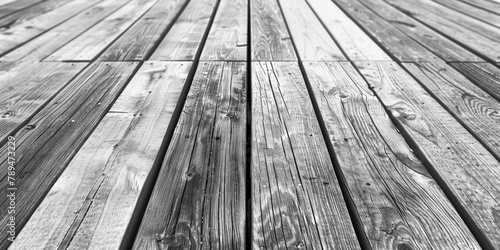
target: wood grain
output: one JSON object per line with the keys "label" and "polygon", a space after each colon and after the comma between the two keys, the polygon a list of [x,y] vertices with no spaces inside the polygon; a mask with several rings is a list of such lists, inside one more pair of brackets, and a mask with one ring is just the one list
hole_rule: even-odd
{"label": "wood grain", "polygon": [[277,1],[275,0],[251,0],[251,6],[252,56],[252,60],[257,61],[295,61],[297,60],[290,35],[285,24],[284,19]]}
{"label": "wood grain", "polygon": [[139,18],[157,2],[157,0],[132,0],[124,6],[89,29],[44,59],[44,61],[90,61],[94,59],[110,44],[115,40]]}
{"label": "wood grain", "polygon": [[368,88],[367,84],[351,64],[335,63],[305,63],[305,69],[313,92],[327,129],[335,154],[348,185],[349,192],[356,206],[356,213],[360,218],[372,249],[481,249],[471,233],[448,199],[407,144],[402,136],[392,123],[380,102]]}
{"label": "wood grain", "polygon": [[297,63],[289,62],[253,62],[252,67],[252,156],[251,165],[252,240],[251,244],[253,249],[360,249],[335,172],[305,85]]}
{"label": "wood grain", "polygon": [[86,65],[83,63],[73,64],[51,63],[39,63],[41,64],[23,65],[19,68],[9,69],[8,67],[0,68],[0,88],[3,90],[0,96],[0,145],[3,146],[8,136],[14,134],[42,108],[51,100],[51,98],[64,88]]}
{"label": "wood grain", "polygon": [[[62,249],[118,249],[123,241],[131,240],[123,237],[129,223],[146,179],[155,161],[175,108],[191,67],[191,63],[162,63],[156,62],[144,64],[71,162],[37,209],[21,232],[11,249],[21,249],[34,244],[50,248],[56,246]],[[54,213],[59,215],[54,218]]]}
{"label": "wood grain", "polygon": [[149,60],[156,61],[181,60],[194,60],[197,53],[200,51],[204,36],[208,33],[208,24],[215,14],[218,1],[216,0],[191,0],[179,18],[172,27],[153,54]]}
{"label": "wood grain", "polygon": [[488,149],[496,158],[500,160],[500,103],[453,68],[444,63],[421,63],[417,64],[409,63],[403,63],[403,67],[409,71],[422,85],[428,92],[432,94],[439,103],[444,107]]}
{"label": "wood grain", "polygon": [[[470,20],[470,18],[463,15],[456,17],[452,20],[445,18],[441,12],[434,12],[432,7],[423,9],[423,6],[427,5],[427,3],[415,3],[411,1],[387,1],[392,5],[402,12],[420,21],[429,26],[433,27],[441,33],[449,38],[454,40],[464,47],[482,55],[483,57],[495,62],[500,62],[500,42],[497,40],[492,40],[489,38],[484,36],[484,32],[478,33],[457,21],[462,19],[462,18]],[[500,36],[497,28],[491,32],[496,33],[495,37]],[[443,7],[438,5],[436,6]]]}
{"label": "wood grain", "polygon": [[[34,1],[30,0],[33,5],[26,8],[20,11],[17,11],[7,16],[0,19],[0,28],[7,28],[12,25],[31,19],[51,10],[55,9],[71,1],[65,0],[44,0],[34,5]],[[5,10],[3,5],[0,9]],[[17,4],[23,1],[16,1]]]}
{"label": "wood grain", "polygon": [[[106,63],[98,63],[89,67],[67,86],[30,120],[26,126],[15,134],[17,147],[16,152],[16,219],[17,226],[15,230],[20,230],[75,154],[85,141],[109,108],[131,76],[137,64],[133,63],[122,63],[118,64]],[[7,199],[2,199],[0,205],[0,222],[6,225],[8,218],[7,210],[8,204]],[[0,167],[7,168],[7,148],[5,144],[0,150]],[[0,174],[1,195],[5,196],[7,191],[6,170]],[[0,248],[4,248],[11,242],[2,237]],[[0,231],[6,235],[7,226]]]}
{"label": "wood grain", "polygon": [[20,11],[24,9],[37,4],[38,3],[44,1],[42,0],[18,0],[14,1],[6,0],[8,2],[4,4],[0,2],[0,18],[7,16],[9,16],[15,14]]}
{"label": "wood grain", "polygon": [[424,47],[412,39],[388,22],[362,4],[358,1],[344,0],[334,0],[338,5],[342,9],[360,26],[389,53],[399,61],[403,62],[408,61],[433,61],[440,59]]}
{"label": "wood grain", "polygon": [[334,38],[350,60],[361,61],[375,60],[378,61],[391,61],[392,59],[361,29],[336,5],[331,0],[308,0],[311,7],[319,17],[327,29]]}
{"label": "wood grain", "polygon": [[[485,10],[478,8],[471,7],[470,5],[459,1],[447,0],[433,0],[456,11],[463,13],[469,16],[480,20],[496,27],[500,29],[500,13],[495,14]],[[500,5],[497,5],[496,8],[497,9],[500,9]],[[491,9],[494,11],[495,9]]]}
{"label": "wood grain", "polygon": [[129,1],[113,0],[105,0],[80,13],[47,32],[39,36],[27,43],[2,57],[2,60],[7,61],[17,61],[21,60],[38,61],[49,55],[88,29],[93,26],[128,2]]}
{"label": "wood grain", "polygon": [[9,51],[28,41],[77,14],[98,3],[100,0],[74,0],[67,4],[66,4],[61,7],[29,20],[25,22],[22,22],[12,26],[8,29],[0,30],[0,51],[0,55],[4,54]]}
{"label": "wood grain", "polygon": [[500,69],[491,64],[487,63],[451,63],[450,65],[464,75],[478,86],[488,93],[493,97],[500,101]]}
{"label": "wood grain", "polygon": [[187,3],[187,0],[174,0],[170,1],[159,1],[145,14],[136,22],[109,47],[98,59],[100,61],[113,61],[136,60],[146,60],[153,51],[152,50],[161,40],[164,34],[173,24],[175,20]]}
{"label": "wood grain", "polygon": [[500,15],[500,9],[499,11],[500,5],[500,4],[497,0],[496,2],[492,1],[474,0],[458,0],[460,1],[470,5],[471,6],[475,8],[478,8],[483,9],[496,14]]}
{"label": "wood grain", "polygon": [[246,61],[247,47],[247,37],[248,33],[247,26],[248,0],[221,0],[213,23],[207,38],[200,60],[215,60]]}
{"label": "wood grain", "polygon": [[395,27],[416,41],[428,50],[435,54],[443,60],[448,62],[453,61],[473,61],[480,62],[484,60],[437,32],[398,10],[382,0],[360,0],[361,3]]}
{"label": "wood grain", "polygon": [[500,163],[463,127],[434,99],[397,64],[380,62],[370,63],[363,63],[359,62],[357,67],[390,114],[397,126],[413,145],[419,158],[426,163],[429,171],[444,190],[454,205],[471,228],[474,235],[483,246],[488,249],[495,249],[500,248],[500,213]]}
{"label": "wood grain", "polygon": [[279,3],[296,49],[301,60],[306,61],[314,61],[318,60],[325,61],[343,61],[347,60],[323,26],[314,13],[304,0],[278,0]]}
{"label": "wood grain", "polygon": [[245,63],[237,62],[202,62],[197,70],[183,110],[163,162],[160,172],[138,233],[133,249],[169,249],[174,248],[183,249],[190,248],[243,249],[245,245],[245,193],[246,179],[245,175],[246,135],[246,86]]}

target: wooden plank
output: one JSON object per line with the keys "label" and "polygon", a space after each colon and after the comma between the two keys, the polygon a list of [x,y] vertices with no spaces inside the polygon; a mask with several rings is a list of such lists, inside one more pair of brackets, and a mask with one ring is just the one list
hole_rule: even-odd
{"label": "wooden plank", "polygon": [[358,62],[357,67],[390,114],[397,126],[413,145],[419,158],[424,162],[433,176],[446,193],[470,228],[472,232],[484,249],[496,249],[500,248],[500,193],[500,163],[463,127],[407,73],[395,63],[373,62],[368,63]]}
{"label": "wooden plank", "polygon": [[156,159],[166,132],[171,122],[172,115],[177,106],[181,92],[191,67],[191,63],[157,62],[144,64],[83,146],[54,185],[9,249],[24,249],[34,245],[46,248],[94,249],[118,249],[123,241],[132,240],[123,238],[148,175]]}
{"label": "wooden plank", "polygon": [[460,1],[470,5],[474,7],[475,8],[480,8],[496,14],[500,15],[500,2],[496,2],[480,0],[458,0]]}
{"label": "wooden plank", "polygon": [[246,137],[246,87],[245,62],[202,62],[197,71],[172,139],[164,159],[160,172],[137,235],[133,249],[165,249],[176,248],[183,249],[190,248],[243,249],[245,245],[245,193],[246,181],[245,177]]}
{"label": "wooden plank", "polygon": [[318,60],[325,61],[343,61],[347,60],[342,53],[316,16],[304,0],[278,0],[288,28],[292,37],[292,40],[297,50],[298,55],[302,61],[314,61]]}
{"label": "wooden plank", "polygon": [[[492,40],[481,33],[478,33],[461,24],[456,21],[463,18],[465,19],[469,19],[469,17],[463,15],[460,17],[455,17],[455,20],[450,20],[444,17],[443,13],[431,11],[433,8],[429,7],[424,10],[420,7],[427,5],[427,3],[414,3],[410,1],[400,1],[396,2],[392,1],[388,1],[389,3],[402,12],[432,27],[437,30],[442,34],[455,41],[466,48],[475,51],[491,61],[500,62],[500,42],[497,40]],[[500,36],[497,28],[496,30],[491,31],[498,34],[491,36]],[[436,6],[443,7],[438,5]]]}
{"label": "wooden plank", "polygon": [[149,60],[165,61],[172,60],[193,60],[200,51],[203,38],[207,36],[209,22],[213,17],[217,9],[218,1],[214,0],[207,1],[205,0],[191,0],[183,12],[162,41]]}
{"label": "wooden plank", "polygon": [[188,1],[186,0],[174,0],[170,1],[159,1],[118,39],[97,59],[103,61],[141,60],[147,59],[155,46],[162,38],[164,34],[172,25]]}
{"label": "wooden plank", "polygon": [[23,10],[22,11],[18,11],[0,19],[0,28],[7,28],[17,23],[24,22],[28,20],[38,16],[44,13],[57,8],[71,1],[67,0],[45,0],[41,2]]}
{"label": "wooden plank", "polygon": [[361,61],[373,60],[382,61],[391,61],[392,59],[362,30],[341,10],[331,0],[308,0],[311,7],[316,13],[332,36],[333,36],[350,60]]}
{"label": "wooden plank", "polygon": [[247,47],[247,28],[248,0],[221,0],[203,50],[200,60],[217,60],[246,61]]}
{"label": "wooden plank", "polygon": [[381,0],[360,0],[361,3],[395,27],[419,43],[427,49],[435,54],[445,61],[484,61],[484,60],[435,31],[407,15],[399,11],[387,3]]}
{"label": "wooden plank", "polygon": [[30,20],[14,25],[8,29],[4,30],[0,30],[0,51],[0,55],[4,54],[24,43],[32,39],[59,24],[83,11],[99,2],[101,0],[74,0],[67,4]]}
{"label": "wooden plank", "polygon": [[252,60],[257,61],[295,61],[297,60],[291,39],[289,34],[277,1],[275,0],[253,0],[251,3],[251,12],[252,52]]}
{"label": "wooden plank", "polygon": [[487,63],[451,63],[450,65],[464,75],[478,86],[488,93],[493,97],[500,101],[500,69],[491,64]]}
{"label": "wooden plank", "polygon": [[40,63],[27,66],[25,65],[16,69],[0,68],[0,88],[3,90],[0,96],[0,146],[6,142],[8,136],[13,134],[19,129],[43,107],[48,103],[53,96],[66,86],[66,84],[87,65],[83,63],[73,64],[51,63]]}
{"label": "wooden plank", "polygon": [[44,0],[17,0],[15,1],[0,5],[0,18],[14,14],[24,9],[43,1]]}
{"label": "wooden plank", "polygon": [[[455,10],[482,21],[494,26],[500,29],[500,13],[496,14],[490,12],[479,8],[474,8],[467,4],[459,1],[449,0],[432,0]],[[497,5],[496,8],[500,10],[500,5]]]}
{"label": "wooden plank", "polygon": [[2,60],[7,61],[16,61],[23,60],[38,61],[46,57],[100,21],[127,3],[129,1],[113,0],[105,0],[80,13],[56,27],[7,54],[2,57]]}
{"label": "wooden plank", "polygon": [[[16,189],[16,232],[22,228],[50,188],[96,126],[119,94],[133,73],[137,63],[98,63],[90,66],[66,87],[29,121],[27,126],[15,134],[16,142],[15,185]],[[9,220],[7,199],[2,199],[0,205],[0,220],[5,226]],[[6,196],[8,191],[6,177],[8,171],[3,171],[0,176],[1,195]],[[5,144],[0,150],[0,167],[7,169],[7,147]],[[0,248],[4,248],[12,242],[2,237]],[[7,236],[7,227],[3,227],[0,232]]]}
{"label": "wooden plank", "polygon": [[289,62],[253,62],[252,67],[252,145],[251,175],[252,185],[252,249],[360,249],[332,163],[307,91],[305,83],[297,63]]}
{"label": "wooden plank", "polygon": [[64,46],[60,48],[52,54],[44,59],[44,61],[90,61],[94,59],[110,44],[115,40],[141,16],[155,4],[158,0],[133,0],[89,29]]}
{"label": "wooden plank", "polygon": [[353,66],[348,63],[337,63],[308,63],[304,66],[328,132],[335,154],[348,185],[349,192],[356,206],[356,213],[360,218],[372,249],[482,249],[448,199],[407,144],[402,136],[392,123],[380,102],[367,87],[366,83]]}
{"label": "wooden plank", "polygon": [[375,40],[391,55],[401,62],[426,61],[435,61],[440,59],[424,47],[412,39],[385,20],[357,1],[345,0],[334,0],[338,5],[342,9],[361,27]]}
{"label": "wooden plank", "polygon": [[417,64],[409,63],[403,63],[403,67],[408,70],[437,101],[444,107],[487,148],[496,158],[500,160],[500,103],[486,92],[477,86],[451,67],[444,63],[421,63]]}

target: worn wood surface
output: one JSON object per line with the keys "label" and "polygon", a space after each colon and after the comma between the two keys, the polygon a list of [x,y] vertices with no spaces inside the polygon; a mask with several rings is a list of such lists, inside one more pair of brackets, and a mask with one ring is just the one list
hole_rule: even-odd
{"label": "worn wood surface", "polygon": [[45,32],[55,26],[61,23],[75,15],[83,11],[99,2],[99,0],[74,0],[69,3],[64,5],[60,8],[55,9],[37,17],[14,25],[4,30],[0,30],[0,55],[4,54],[24,43]]}
{"label": "worn wood surface", "polygon": [[381,46],[398,60],[401,61],[432,61],[439,60],[436,56],[421,45],[412,39],[395,27],[389,22],[383,19],[376,13],[372,11],[358,1],[344,0],[333,0],[341,8],[369,34],[371,35],[372,39],[376,40]]}
{"label": "worn wood surface", "polygon": [[[15,24],[15,23],[19,23],[33,18],[51,10],[55,9],[65,4],[71,2],[67,0],[44,0],[37,4],[35,4],[24,9],[13,13],[0,19],[0,28],[7,28]],[[5,11],[7,7],[4,6],[0,6],[0,10]],[[23,2],[21,1],[16,1],[16,3]],[[34,2],[30,0],[32,3]]]}
{"label": "worn wood surface", "polygon": [[365,232],[373,249],[481,249],[471,233],[440,188],[415,155],[403,137],[394,126],[379,101],[368,88],[367,84],[351,64],[345,63],[306,63],[305,68],[317,103],[328,131],[328,136],[333,146],[336,158],[341,168],[348,185],[349,193],[354,201]]}
{"label": "worn wood surface", "polygon": [[328,33],[317,18],[314,13],[304,0],[278,0],[294,44],[298,54],[301,60],[308,61],[320,60],[325,61],[345,61],[347,60]]}
{"label": "worn wood surface", "polygon": [[69,81],[79,73],[86,65],[85,63],[73,64],[51,63],[43,63],[27,66],[24,65],[20,68],[9,69],[8,67],[0,68],[0,87],[3,91],[0,97],[0,145],[4,144],[8,136],[14,134],[20,129],[61,90],[67,85]]}
{"label": "worn wood surface", "polygon": [[218,4],[218,0],[191,0],[182,14],[162,41],[149,60],[155,61],[182,60],[191,60],[195,59],[196,54],[201,51],[201,44],[204,42],[203,39],[207,34],[209,29],[208,25],[213,18],[215,14]]}
{"label": "worn wood surface", "polygon": [[132,0],[124,6],[95,25],[44,59],[46,61],[89,61],[94,59],[108,46],[115,40],[139,18],[157,2],[157,0]]}
{"label": "worn wood surface", "polygon": [[465,127],[500,161],[500,103],[486,92],[477,86],[451,67],[444,63],[421,63],[417,64],[411,63],[404,63],[403,67],[409,71],[435,99]]}
{"label": "worn wood surface", "polygon": [[420,158],[428,164],[429,170],[471,228],[475,236],[482,245],[488,249],[500,249],[500,227],[498,223],[500,219],[500,164],[481,143],[480,143],[425,91],[404,70],[394,63],[371,62],[369,63],[358,63],[357,67],[365,78],[370,86],[390,113],[396,125],[409,139]]}
{"label": "worn wood surface", "polygon": [[[500,44],[499,40],[493,40],[485,36],[486,32],[478,33],[466,24],[466,25],[461,24],[458,20],[466,19],[470,21],[470,17],[463,15],[457,15],[461,13],[454,13],[453,20],[448,19],[445,12],[434,11],[433,8],[428,8],[422,7],[428,3],[421,4],[411,1],[390,1],[391,5],[408,15],[428,25],[433,27],[442,34],[458,42],[463,46],[476,52],[494,62],[500,62]],[[492,27],[490,29],[494,37],[500,36],[499,30]],[[485,27],[482,27],[481,30]]]}
{"label": "worn wood surface", "polygon": [[145,14],[137,21],[98,58],[101,61],[113,61],[136,60],[146,60],[153,51],[152,50],[161,39],[164,34],[172,25],[184,7],[187,3],[187,0],[173,0],[171,1],[159,1]]}
{"label": "worn wood surface", "polygon": [[[121,91],[137,65],[133,63],[120,64],[100,63],[88,68],[66,87],[29,121],[25,127],[14,135],[16,139],[16,192],[16,220],[18,231],[23,226],[72,158],[99,122]],[[5,225],[9,219],[8,213],[9,200],[3,199],[0,204],[0,221]],[[6,177],[8,171],[3,171],[0,176],[1,195],[6,196],[8,191]],[[0,148],[0,166],[7,169],[7,144]],[[0,248],[6,247],[10,242],[5,238],[1,238]],[[7,226],[1,229],[2,234],[7,235]]]}
{"label": "worn wood surface", "polygon": [[421,23],[390,5],[382,0],[360,0],[360,2],[395,27],[413,39],[445,61],[485,61],[476,55],[460,46],[439,33]]}
{"label": "worn wood surface", "polygon": [[6,0],[5,3],[1,2],[0,3],[0,18],[18,13],[24,9],[28,8],[31,6],[35,5],[44,0],[20,0],[14,1]]}
{"label": "worn wood surface", "polygon": [[247,25],[248,1],[246,0],[220,0],[217,12],[209,33],[200,59],[203,60],[216,60],[239,61],[245,61],[247,52],[247,36],[248,34]]}
{"label": "worn wood surface", "polygon": [[464,75],[478,86],[495,98],[500,102],[500,69],[491,64],[485,63],[454,63],[449,64]]}
{"label": "worn wood surface", "polygon": [[257,61],[293,61],[297,60],[289,32],[288,31],[282,13],[278,4],[277,0],[251,0],[251,11],[252,51],[252,60]]}
{"label": "worn wood surface", "polygon": [[[478,8],[474,8],[467,4],[463,2],[450,0],[433,0],[454,10],[465,14],[469,16],[477,19],[499,28],[500,28],[500,13],[492,13],[489,11]],[[497,10],[500,9],[500,3],[496,7]],[[492,11],[496,11],[493,8]],[[486,2],[488,1],[483,1]]]}
{"label": "worn wood surface", "polygon": [[137,236],[133,249],[207,248],[228,249],[243,249],[245,245],[245,202],[246,170],[245,166],[246,136],[246,88],[245,63],[235,62],[202,62],[197,71],[166,155]]}
{"label": "worn wood surface", "polygon": [[312,8],[321,20],[327,29],[334,38],[350,60],[359,61],[391,61],[392,59],[364,32],[334,3],[329,0],[308,0],[308,2]]}
{"label": "worn wood surface", "polygon": [[47,32],[16,49],[1,58],[2,60],[9,61],[30,60],[39,61],[52,53],[109,15],[128,2],[129,1],[111,0],[104,0],[68,20]]}
{"label": "worn wood surface", "polygon": [[251,172],[252,182],[251,199],[252,215],[252,240],[251,244],[253,249],[282,249],[286,248],[297,249],[360,249],[332,163],[307,91],[306,86],[296,62],[254,62],[252,66],[252,149]]}
{"label": "worn wood surface", "polygon": [[[155,62],[144,64],[112,107],[52,188],[45,199],[34,213],[18,238],[19,244],[14,243],[10,249],[23,249],[31,245],[37,245],[50,248],[55,247],[62,249],[118,249],[122,241],[132,240],[123,237],[129,223],[147,177],[155,161],[175,108],[191,67],[190,63]],[[54,219],[54,213],[59,215]],[[96,158],[92,156],[98,154]]]}

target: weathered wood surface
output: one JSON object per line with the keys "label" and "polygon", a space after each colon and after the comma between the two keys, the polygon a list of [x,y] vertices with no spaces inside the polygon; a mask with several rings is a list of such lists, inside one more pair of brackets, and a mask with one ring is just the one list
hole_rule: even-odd
{"label": "weathered wood surface", "polygon": [[390,5],[382,0],[360,0],[361,3],[395,27],[419,43],[427,49],[435,54],[445,61],[473,61],[480,62],[484,60],[450,40],[444,36],[414,19]]}
{"label": "weathered wood surface", "polygon": [[87,65],[83,63],[75,64],[49,63],[41,63],[29,65],[24,64],[11,68],[7,66],[0,68],[0,87],[3,91],[0,95],[0,146],[4,144],[8,136],[14,134],[23,126],[42,108],[50,101],[52,97],[65,87],[67,83]]}
{"label": "weathered wood surface", "polygon": [[[105,63],[91,65],[68,85],[28,122],[24,129],[18,131],[14,136],[16,140],[16,166],[15,184],[17,189],[16,194],[16,218],[17,230],[19,231],[42,200],[47,192],[99,122],[121,91],[136,67],[137,63],[123,63],[119,64]],[[5,226],[9,218],[7,213],[9,204],[8,199],[2,199],[0,205],[0,220]],[[8,191],[6,178],[7,170],[0,174],[0,194],[5,197]],[[7,169],[7,144],[0,148],[0,167]],[[4,248],[11,242],[1,237],[0,248]],[[7,236],[7,227],[3,227],[0,232]]]}
{"label": "weathered wood surface", "polygon": [[403,67],[409,71],[435,99],[465,127],[500,161],[500,102],[492,97],[486,92],[467,79],[457,71],[445,63],[403,63]]}
{"label": "weathered wood surface", "polygon": [[305,69],[313,92],[316,99],[338,162],[348,185],[348,190],[356,206],[356,214],[360,217],[364,230],[373,249],[481,249],[471,233],[448,199],[407,144],[404,138],[394,126],[379,101],[368,88],[367,84],[352,65],[345,63],[305,63]]}
{"label": "weathered wood surface", "polygon": [[[457,15],[461,13],[455,13],[453,20],[448,19],[443,13],[433,10],[433,8],[427,8],[423,9],[429,2],[420,3],[409,1],[391,1],[389,3],[401,11],[410,16],[439,31],[440,33],[457,42],[461,45],[478,53],[491,61],[499,63],[500,61],[500,39],[496,40],[493,40],[485,36],[486,31],[478,33],[466,24],[465,26],[457,21],[464,19],[470,20],[470,17],[463,15]],[[487,30],[491,30],[492,36],[496,37],[500,36],[499,30],[493,27]],[[480,30],[484,29],[483,26]]]}
{"label": "weathered wood surface", "polygon": [[101,21],[103,19],[127,3],[129,1],[113,0],[105,0],[82,12],[47,32],[39,36],[2,57],[2,60],[7,61],[16,61],[25,60],[38,61],[46,57],[85,31]]}
{"label": "weathered wood surface", "polygon": [[252,60],[257,61],[295,61],[297,60],[289,32],[288,31],[282,13],[278,4],[277,0],[251,0],[251,22]]}
{"label": "weathered wood surface", "polygon": [[7,3],[3,4],[4,3],[0,2],[0,18],[11,15],[15,14],[20,11],[33,5],[35,5],[44,0],[21,0],[11,1],[7,0]]}
{"label": "weathered wood surface", "polygon": [[152,50],[161,40],[164,34],[173,24],[176,19],[180,14],[182,10],[188,2],[187,0],[173,0],[171,1],[159,1],[145,14],[136,22],[108,48],[107,47],[106,51],[97,59],[101,61],[113,61],[136,60],[146,60],[153,51]]}
{"label": "weathered wood surface", "polygon": [[73,0],[71,2],[37,17],[14,25],[9,28],[4,30],[0,30],[0,55],[4,54],[9,51],[28,41],[70,18],[75,15],[83,11],[99,2],[99,0]]}
{"label": "weathered wood surface", "polygon": [[395,63],[373,62],[360,63],[356,65],[370,86],[390,113],[396,125],[410,141],[418,156],[425,162],[431,173],[467,223],[483,248],[490,249],[496,249],[500,248],[500,193],[500,164],[481,143],[480,143],[463,127],[407,73]]}
{"label": "weathered wood surface", "polygon": [[73,40],[44,59],[46,61],[90,61],[94,59],[110,44],[115,40],[139,18],[157,2],[157,0],[133,0],[95,25]]}
{"label": "weathered wood surface", "polygon": [[294,45],[301,60],[306,61],[314,61],[318,60],[325,61],[345,61],[347,60],[323,26],[314,13],[304,0],[279,0],[280,7],[282,11]]}
{"label": "weathered wood surface", "polygon": [[[39,3],[24,9],[21,11],[17,11],[7,16],[0,19],[0,28],[7,28],[17,23],[23,22],[27,20],[31,19],[44,13],[57,8],[65,4],[70,2],[72,0],[44,0]],[[5,10],[5,6],[0,6],[0,10]],[[18,3],[22,1],[16,1]],[[32,3],[34,1],[30,0]]]}
{"label": "weathered wood surface", "polygon": [[251,174],[252,240],[251,244],[253,249],[360,249],[333,166],[303,78],[296,62],[254,62],[252,66],[252,145]]}
{"label": "weathered wood surface", "polygon": [[202,62],[198,68],[172,139],[166,154],[150,200],[137,235],[133,249],[169,249],[174,248],[183,249],[190,248],[243,249],[245,245],[245,205],[246,169],[245,165],[246,145],[246,87],[245,62]]}
{"label": "weathered wood surface", "polygon": [[493,1],[475,0],[458,0],[460,1],[470,5],[476,8],[484,9],[484,10],[500,15],[500,2],[496,1],[497,2]]}
{"label": "weathered wood surface", "polygon": [[52,188],[23,229],[11,249],[25,249],[35,245],[45,248],[74,249],[118,249],[122,242],[134,239],[123,238],[127,227],[132,219],[133,212],[151,169],[157,158],[167,128],[171,126],[171,118],[178,104],[180,95],[191,67],[191,63],[161,62],[144,64],[109,111]]}
{"label": "weathered wood surface", "polygon": [[213,19],[217,9],[218,4],[218,0],[191,0],[181,15],[169,31],[149,60],[155,61],[184,60],[193,60],[201,50],[201,46],[209,30],[209,24]]}
{"label": "weathered wood surface", "polygon": [[[471,7],[470,5],[459,1],[449,0],[433,0],[456,11],[460,12],[489,24],[500,28],[500,13],[495,14],[485,10],[478,8]],[[500,5],[496,5],[496,9],[500,10]]]}
{"label": "weathered wood surface", "polygon": [[217,12],[209,33],[200,59],[203,60],[215,60],[238,61],[246,61],[247,49],[247,39],[248,32],[247,28],[248,12],[248,0],[220,0]]}
{"label": "weathered wood surface", "polygon": [[491,64],[487,63],[451,63],[450,65],[456,69],[462,74],[472,81],[478,86],[495,98],[500,102],[500,69]]}
{"label": "weathered wood surface", "polygon": [[338,5],[341,8],[361,27],[389,53],[398,60],[403,62],[406,61],[433,61],[440,59],[432,53],[398,29],[382,18],[376,13],[372,11],[358,1],[356,0],[334,0]]}
{"label": "weathered wood surface", "polygon": [[350,60],[359,61],[391,61],[392,59],[362,30],[334,3],[330,0],[308,0],[308,2],[330,33],[335,39],[344,52]]}

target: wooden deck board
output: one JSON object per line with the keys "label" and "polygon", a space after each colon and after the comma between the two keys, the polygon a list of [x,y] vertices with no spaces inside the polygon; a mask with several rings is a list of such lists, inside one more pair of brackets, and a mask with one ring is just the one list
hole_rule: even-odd
{"label": "wooden deck board", "polygon": [[190,248],[211,247],[221,249],[242,249],[245,245],[245,164],[246,138],[245,134],[246,118],[245,63],[237,62],[203,62],[197,71],[166,155],[137,236],[133,249],[176,248]]}
{"label": "wooden deck board", "polygon": [[304,248],[313,249],[360,249],[338,182],[333,165],[330,158],[303,79],[296,62],[254,62],[252,66],[252,105],[253,109],[252,128],[252,160],[251,164],[252,188],[252,248],[257,249],[291,248],[296,249]]}
{"label": "wooden deck board", "polygon": [[305,68],[325,124],[338,161],[348,184],[349,192],[356,204],[357,213],[360,217],[372,249],[481,249],[466,225],[447,198],[405,141],[403,137],[392,124],[382,105],[369,89],[367,84],[349,63],[306,63]]}
{"label": "wooden deck board", "polygon": [[247,22],[248,19],[247,15],[249,6],[247,0],[221,0],[211,28],[206,41],[200,60],[215,60],[238,61],[245,61],[247,54],[247,35],[248,37]]}
{"label": "wooden deck board", "polygon": [[15,190],[15,198],[0,199],[0,234],[0,249],[186,249],[489,249],[500,249],[500,23],[500,0],[268,0],[0,0],[0,169],[0,195],[5,196]]}
{"label": "wooden deck board", "polygon": [[[16,189],[16,197],[18,201],[16,207],[16,222],[20,227],[24,225],[71,159],[97,125],[104,114],[118,95],[138,64],[132,63],[118,64],[100,63],[88,68],[67,86],[28,122],[24,129],[18,131],[14,136],[16,140]],[[5,225],[9,219],[7,215],[9,203],[5,198],[1,204],[0,219]],[[1,195],[6,196],[8,192],[6,178],[8,172],[1,172],[0,179]],[[0,161],[1,166],[7,168],[7,143],[0,150],[1,154]],[[6,238],[2,238],[0,249],[11,243]],[[7,235],[7,229],[5,226],[0,233]]]}
{"label": "wooden deck board", "polygon": [[149,60],[155,61],[182,60],[191,60],[195,59],[196,54],[200,52],[204,37],[208,31],[208,27],[210,20],[212,20],[217,8],[218,2],[217,0],[212,0],[208,1],[204,0],[191,0],[182,14],[162,41]]}
{"label": "wooden deck board", "polygon": [[376,63],[358,63],[358,68],[390,113],[396,125],[410,138],[418,155],[431,167],[430,171],[447,193],[448,197],[454,202],[462,216],[474,227],[475,234],[488,248],[495,249],[500,247],[500,228],[498,224],[500,204],[500,163],[464,128],[401,68],[394,63],[374,62]]}
{"label": "wooden deck board", "polygon": [[132,25],[138,19],[155,4],[158,0],[133,0],[92,27],[44,59],[44,61],[90,61],[96,58],[108,46]]}
{"label": "wooden deck board", "polygon": [[161,41],[162,36],[173,24],[176,18],[180,13],[185,5],[187,4],[187,0],[173,0],[171,1],[159,1],[145,14],[131,27],[114,42],[98,59],[100,61],[109,61],[144,60],[148,58],[155,45]]}

